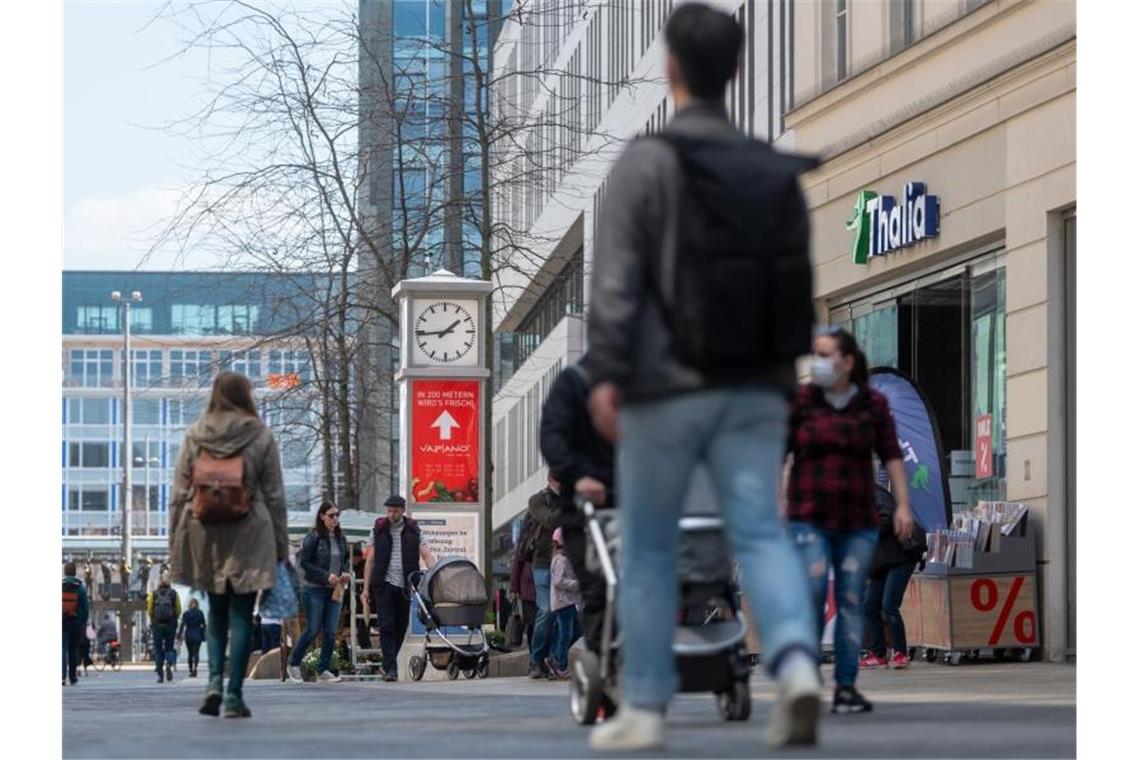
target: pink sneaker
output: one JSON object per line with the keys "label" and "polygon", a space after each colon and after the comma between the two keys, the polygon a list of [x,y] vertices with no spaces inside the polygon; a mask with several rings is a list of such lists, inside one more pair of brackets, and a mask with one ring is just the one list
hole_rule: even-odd
{"label": "pink sneaker", "polygon": [[890,667],[897,669],[904,669],[908,667],[909,660],[906,652],[894,652],[892,657],[890,659]]}
{"label": "pink sneaker", "polygon": [[881,668],[885,669],[889,667],[888,660],[879,657],[872,653],[869,653],[860,660],[859,664],[860,668],[865,669]]}

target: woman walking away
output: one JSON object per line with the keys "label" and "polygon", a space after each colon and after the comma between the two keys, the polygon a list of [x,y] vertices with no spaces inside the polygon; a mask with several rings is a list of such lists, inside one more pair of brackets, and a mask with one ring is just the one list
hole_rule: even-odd
{"label": "woman walking away", "polygon": [[188,604],[188,609],[183,613],[176,640],[185,642],[188,654],[187,661],[190,677],[197,677],[200,647],[205,638],[206,622],[204,613],[200,610],[198,600],[191,597]]}
{"label": "woman walking away", "polygon": [[224,715],[228,718],[250,717],[250,712],[243,699],[242,687],[249,659],[253,607],[258,592],[274,585],[276,564],[289,556],[286,511],[279,451],[271,431],[260,421],[247,377],[227,370],[215,378],[207,410],[187,432],[175,472],[171,513],[171,570],[178,583],[208,592],[209,616],[207,631],[209,675],[205,700],[199,711],[206,715],[218,715],[223,702],[223,670],[229,643],[229,678],[224,691]]}
{"label": "woman walking away", "polygon": [[333,503],[326,501],[319,508],[314,527],[304,539],[298,558],[305,582],[304,599],[306,630],[292,651],[287,671],[290,679],[295,682],[302,682],[300,667],[302,658],[319,632],[323,635],[317,671],[320,682],[336,682],[341,680],[329,670],[338,627],[344,586],[348,583],[349,554],[346,541],[339,525],[339,510]]}
{"label": "woman walking away", "polygon": [[569,679],[568,662],[568,654],[570,648],[580,635],[581,630],[578,609],[581,602],[580,587],[565,551],[562,527],[553,530],[552,544],[554,552],[551,562],[551,608],[556,630],[553,651],[546,661],[552,680],[565,680]]}
{"label": "woman walking away", "polygon": [[873,706],[855,688],[863,631],[863,588],[878,536],[872,456],[875,452],[885,464],[897,502],[892,517],[892,528],[900,539],[909,535],[913,525],[900,449],[887,399],[870,387],[866,358],[849,332],[831,327],[814,338],[810,383],[797,389],[789,423],[788,450],[794,457],[787,495],[789,530],[809,576],[818,628],[822,638],[824,605],[830,569],[834,569],[837,612],[835,639],[836,658],[833,712],[869,712]]}
{"label": "woman walking away", "polygon": [[[864,600],[864,613],[870,639],[870,651],[860,662],[862,668],[906,668],[909,663],[905,624],[900,611],[900,606],[911,576],[926,550],[925,534],[918,525],[904,542],[899,540],[893,529],[894,498],[884,487],[876,485],[876,502],[879,518],[879,537],[869,571]],[[881,617],[887,620],[894,654],[888,658]]]}

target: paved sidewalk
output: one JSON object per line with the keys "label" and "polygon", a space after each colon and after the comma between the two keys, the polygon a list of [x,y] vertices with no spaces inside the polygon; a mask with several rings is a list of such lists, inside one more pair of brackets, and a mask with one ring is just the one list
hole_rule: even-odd
{"label": "paved sidewalk", "polygon": [[[151,673],[125,672],[81,679],[79,686],[63,688],[63,754],[64,758],[116,757],[307,758],[442,757],[489,758],[524,757],[560,758],[593,756],[586,746],[586,729],[575,726],[569,716],[566,684],[507,678],[457,682],[301,684],[247,681],[246,698],[255,717],[247,721],[206,718],[195,713],[205,688],[203,679],[188,679],[182,670],[173,684],[154,684]],[[670,709],[668,757],[885,757],[896,758],[1075,757],[1075,667],[1070,665],[983,663],[959,666],[917,663],[907,671],[864,671],[859,685],[876,704],[873,714],[848,716],[824,715],[820,747],[777,754],[765,750],[761,736],[773,695],[772,683],[759,672],[753,678],[754,715],[746,724],[727,724],[720,720],[711,695],[681,695]]]}

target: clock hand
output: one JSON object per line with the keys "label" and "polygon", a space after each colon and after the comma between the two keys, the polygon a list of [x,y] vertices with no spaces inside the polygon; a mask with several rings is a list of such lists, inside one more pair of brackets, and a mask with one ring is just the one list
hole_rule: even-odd
{"label": "clock hand", "polygon": [[453,332],[456,327],[460,324],[462,320],[457,320],[444,330],[437,334],[441,337],[445,336]]}

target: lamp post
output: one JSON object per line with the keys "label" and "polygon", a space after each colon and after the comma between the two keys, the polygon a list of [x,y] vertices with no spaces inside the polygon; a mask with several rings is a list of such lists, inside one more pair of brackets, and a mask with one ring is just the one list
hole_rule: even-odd
{"label": "lamp post", "polygon": [[[121,548],[123,561],[129,569],[132,558],[131,522],[133,453],[132,444],[132,415],[130,389],[131,385],[132,366],[130,352],[130,311],[132,303],[138,303],[142,301],[141,291],[132,291],[129,298],[124,298],[120,291],[114,291],[111,295],[112,301],[123,304],[123,333],[124,337],[123,356],[123,452],[120,458],[123,464],[122,525]],[[124,578],[122,583],[127,584],[129,579]]]}

